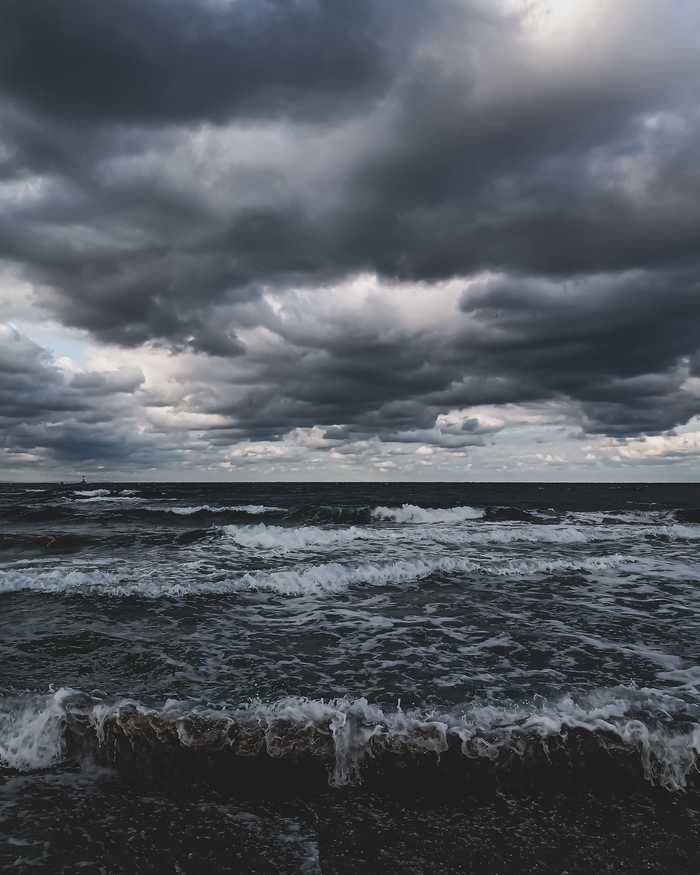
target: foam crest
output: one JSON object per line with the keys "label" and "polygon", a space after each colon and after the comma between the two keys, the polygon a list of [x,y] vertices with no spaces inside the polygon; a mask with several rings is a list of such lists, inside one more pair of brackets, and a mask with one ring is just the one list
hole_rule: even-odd
{"label": "foam crest", "polygon": [[431,538],[439,543],[473,545],[523,543],[543,543],[567,545],[589,543],[606,538],[606,531],[597,529],[586,531],[572,525],[563,525],[559,526],[515,523],[507,524],[498,524],[484,523],[483,526],[466,528],[451,528],[440,527],[429,533]]}
{"label": "foam crest", "polygon": [[110,489],[96,489],[94,490],[74,490],[74,495],[80,496],[83,498],[95,498],[109,496],[110,494]]}
{"label": "foam crest", "polygon": [[0,570],[0,594],[15,592],[26,590],[47,593],[59,594],[73,590],[90,589],[97,590],[102,589],[106,591],[119,584],[119,577],[108,572],[97,570],[84,571],[76,569],[59,569],[44,570],[33,568],[11,568]]}
{"label": "foam crest", "polygon": [[412,524],[419,523],[430,523],[459,522],[481,518],[485,515],[482,509],[466,506],[461,506],[450,508],[423,508],[416,505],[404,504],[399,507],[377,507],[372,510],[371,515],[373,519]]}
{"label": "foam crest", "polygon": [[132,503],[145,500],[135,495],[129,494],[109,494],[107,495],[97,495],[89,497],[76,498],[75,501],[82,504],[100,502],[112,503],[116,504],[120,502],[128,502]]}
{"label": "foam crest", "polygon": [[158,575],[157,569],[135,575],[134,570],[127,569],[119,573],[101,569],[84,570],[64,569],[41,570],[34,567],[0,569],[0,594],[25,590],[52,594],[69,593],[112,596],[173,597],[214,594],[230,594],[247,591],[265,591],[286,596],[323,595],[345,591],[355,585],[376,586],[412,583],[438,573],[443,574],[490,575],[496,577],[514,577],[544,574],[591,573],[602,572],[635,562],[633,557],[616,554],[603,557],[584,558],[577,560],[527,558],[503,560],[498,562],[481,562],[460,558],[410,559],[387,562],[346,565],[336,562],[270,571],[249,572],[225,577],[215,574],[208,578],[201,574],[193,580],[182,583],[182,574],[178,575],[177,582]]}
{"label": "foam crest", "polygon": [[566,519],[584,524],[627,525],[637,526],[642,525],[650,526],[664,524],[674,519],[671,511],[629,510],[611,510],[609,511],[572,511],[565,514]]}
{"label": "foam crest", "polygon": [[355,527],[336,529],[325,529],[313,526],[293,527],[272,526],[263,524],[246,526],[223,526],[222,530],[227,538],[239,545],[248,548],[261,548],[278,552],[283,552],[311,548],[340,546],[369,536],[368,531]]}
{"label": "foam crest", "polygon": [[163,510],[178,515],[186,516],[201,513],[216,513],[235,512],[254,515],[285,512],[285,508],[272,506],[256,505],[242,505],[222,506],[201,505],[197,506],[174,507],[168,508],[151,508],[154,510]]}
{"label": "foam crest", "polygon": [[344,591],[353,585],[397,585],[419,581],[438,573],[444,574],[491,575],[498,577],[556,573],[604,571],[632,561],[629,557],[616,555],[575,561],[531,559],[512,559],[493,564],[458,558],[443,557],[432,559],[415,559],[381,563],[365,563],[353,566],[331,563],[311,566],[301,571],[291,570],[246,574],[238,583],[239,588],[267,590],[286,595],[324,594]]}
{"label": "foam crest", "polygon": [[696,540],[700,539],[700,525],[694,525],[677,523],[666,527],[659,527],[655,532],[655,534],[668,537],[672,540]]}

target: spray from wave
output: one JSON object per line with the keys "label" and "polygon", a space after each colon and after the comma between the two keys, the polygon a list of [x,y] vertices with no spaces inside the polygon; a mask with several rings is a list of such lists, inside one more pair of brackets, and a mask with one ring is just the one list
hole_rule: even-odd
{"label": "spray from wave", "polygon": [[65,729],[66,715],[65,704],[75,691],[63,689],[48,697],[36,695],[9,697],[0,704],[0,764],[18,771],[27,771],[46,768],[62,761],[65,754]]}

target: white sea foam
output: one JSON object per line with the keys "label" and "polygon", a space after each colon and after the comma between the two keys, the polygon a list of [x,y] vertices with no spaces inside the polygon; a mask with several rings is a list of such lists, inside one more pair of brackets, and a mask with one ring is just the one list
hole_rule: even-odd
{"label": "white sea foam", "polygon": [[[24,568],[5,568],[0,571],[0,594],[29,590],[49,594],[58,594],[80,590],[118,594],[121,586],[122,576],[116,573],[97,569],[87,570],[56,568],[49,570],[39,570],[25,566]],[[135,594],[143,584],[135,582],[130,586]]]}
{"label": "white sea foam", "polygon": [[[106,745],[108,727],[116,722],[127,739],[133,733],[153,732],[153,738],[190,748],[231,747],[234,754],[249,755],[264,748],[274,758],[305,750],[317,757],[330,757],[330,782],[337,786],[361,782],[363,764],[382,753],[440,756],[456,743],[465,757],[497,760],[503,748],[523,756],[574,729],[598,733],[604,746],[608,737],[637,752],[648,781],[674,791],[685,788],[700,756],[700,725],[690,722],[699,708],[658,690],[619,688],[595,691],[582,699],[569,695],[536,706],[470,705],[460,708],[421,710],[385,709],[362,698],[322,700],[288,697],[267,703],[259,700],[221,709],[170,700],[160,710],[145,706],[133,700],[100,701],[65,688],[49,696],[0,702],[0,762],[25,772],[58,763],[65,756],[64,725],[75,713],[84,725],[91,726],[97,747]],[[674,731],[667,724],[674,714],[683,720],[683,727]],[[160,731],[170,725],[174,732]],[[289,728],[280,733],[281,724]]]}
{"label": "white sea foam", "polygon": [[113,503],[117,504],[123,502],[133,503],[143,501],[143,498],[134,495],[114,494],[116,495],[109,494],[107,495],[102,495],[75,499],[76,502],[80,502],[82,504],[99,502],[102,503]]}
{"label": "white sea foam", "polygon": [[[417,544],[430,544],[474,546],[519,543],[538,543],[567,546],[620,540],[619,527],[599,525],[575,525],[571,523],[544,525],[515,522],[497,523],[484,522],[476,526],[464,526],[447,523],[437,526],[415,524],[408,529],[358,526],[327,528],[312,526],[289,527],[260,524],[245,526],[226,525],[221,527],[227,538],[241,546],[252,549],[260,548],[275,552],[299,551],[322,548],[333,549],[357,541],[392,544],[405,543],[408,537]],[[673,540],[700,539],[700,527],[676,524],[634,530],[634,536],[664,537]]]}
{"label": "white sea foam", "polygon": [[289,527],[265,525],[261,523],[256,525],[238,526],[231,525],[223,526],[222,530],[227,538],[239,545],[248,548],[261,548],[276,552],[283,552],[313,548],[324,548],[341,546],[360,539],[371,537],[371,531],[355,527],[332,529],[325,529],[313,526]]}
{"label": "white sea foam", "polygon": [[562,526],[513,523],[483,524],[478,527],[452,528],[441,527],[428,531],[428,536],[439,543],[448,543],[472,545],[493,544],[506,544],[518,542],[560,544],[564,545],[589,543],[596,540],[603,540],[610,537],[609,532],[599,529],[586,530],[570,525],[560,525]]}
{"label": "white sea foam", "polygon": [[592,524],[587,525],[568,523],[542,525],[516,522],[496,523],[484,522],[477,527],[455,528],[440,527],[427,531],[427,535],[436,541],[443,543],[480,544],[492,544],[518,542],[559,544],[566,545],[583,544],[604,541],[619,541],[623,538],[658,537],[674,540],[693,540],[700,539],[700,526],[679,524],[643,526]]}
{"label": "white sea foam", "polygon": [[621,525],[658,525],[673,521],[673,515],[671,511],[616,510],[609,511],[579,511],[566,513],[566,518],[573,522],[597,525],[602,524]]}
{"label": "white sea foam", "polygon": [[208,505],[201,505],[197,506],[190,506],[166,508],[149,508],[152,510],[162,510],[179,515],[185,516],[203,512],[213,513],[236,512],[254,515],[283,512],[287,509],[273,506],[252,505],[213,506]]}
{"label": "white sea foam", "polygon": [[459,522],[481,518],[485,515],[483,509],[466,506],[461,506],[449,508],[424,508],[409,504],[405,504],[399,507],[375,507],[371,514],[374,519],[412,524],[421,523],[436,523]]}
{"label": "white sea foam", "polygon": [[526,576],[539,574],[604,571],[635,561],[629,557],[616,555],[575,561],[524,558],[505,560],[498,563],[481,562],[460,558],[442,557],[431,559],[409,559],[390,562],[347,565],[334,562],[310,566],[303,570],[290,569],[277,571],[249,573],[236,580],[227,582],[228,588],[241,590],[246,589],[270,591],[285,595],[316,595],[344,591],[355,585],[398,585],[417,581],[438,573],[449,575],[453,574],[507,576]]}
{"label": "white sea foam", "polygon": [[272,571],[259,571],[223,576],[218,572],[207,574],[202,570],[190,580],[184,567],[177,578],[159,576],[157,568],[139,572],[132,568],[111,571],[99,568],[38,570],[32,567],[0,569],[0,594],[27,590],[45,593],[86,593],[111,596],[176,597],[191,595],[222,594],[250,591],[264,591],[287,596],[321,595],[342,592],[355,585],[378,586],[412,583],[435,574],[506,577],[524,577],[535,575],[605,572],[618,567],[633,565],[634,557],[616,555],[568,560],[560,559],[528,558],[508,559],[495,562],[482,562],[453,557],[419,558],[383,562],[346,565],[336,562]]}
{"label": "white sea foam", "polygon": [[96,489],[94,490],[74,490],[74,495],[80,496],[84,498],[91,498],[109,496],[111,491],[108,489]]}
{"label": "white sea foam", "polygon": [[683,524],[678,523],[668,526],[659,527],[653,530],[653,534],[669,537],[672,540],[695,540],[700,539],[700,525],[694,524]]}

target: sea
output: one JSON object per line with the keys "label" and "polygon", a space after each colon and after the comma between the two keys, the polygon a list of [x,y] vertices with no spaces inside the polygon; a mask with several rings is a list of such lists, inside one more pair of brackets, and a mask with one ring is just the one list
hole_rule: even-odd
{"label": "sea", "polygon": [[700,871],[700,488],[698,484],[238,483],[216,484],[124,483],[26,484],[0,484],[0,870],[39,873],[688,873]]}

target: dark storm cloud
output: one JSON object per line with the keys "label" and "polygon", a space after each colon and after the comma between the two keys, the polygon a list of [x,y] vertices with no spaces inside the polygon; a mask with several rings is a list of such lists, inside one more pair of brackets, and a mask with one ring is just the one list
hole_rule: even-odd
{"label": "dark storm cloud", "polygon": [[382,97],[395,75],[401,54],[411,44],[421,19],[409,1],[397,17],[381,3],[364,0],[351,4],[334,0],[233,0],[229,2],[133,2],[125,0],[102,7],[91,2],[47,3],[30,1],[5,3],[0,41],[0,92],[4,97],[0,175],[18,182],[38,173],[46,187],[38,205],[16,205],[0,224],[0,254],[30,266],[32,275],[58,293],[54,303],[60,317],[70,324],[85,326],[101,338],[137,346],[152,337],[224,356],[241,351],[234,332],[206,325],[208,305],[233,294],[238,299],[256,292],[249,287],[272,276],[320,271],[317,232],[300,204],[272,202],[239,208],[233,202],[225,215],[211,216],[208,203],[157,179],[157,172],[144,179],[106,178],[105,161],[142,155],[150,149],[168,148],[168,126],[242,119],[296,118],[325,121],[356,113]]}
{"label": "dark storm cloud", "polygon": [[239,0],[212,3],[205,0],[123,0],[103,5],[86,0],[47,3],[42,0],[5,0],[0,41],[0,74],[5,92],[14,99],[47,114],[81,123],[108,122],[141,122],[149,125],[188,120],[223,120],[237,113],[252,116],[272,114],[318,116],[350,111],[379,94],[389,81],[396,60],[385,24],[407,30],[412,17],[412,2],[405,3],[401,17],[385,15],[381,3],[363,0]]}
{"label": "dark storm cloud", "polygon": [[471,361],[469,370],[514,377],[521,373],[539,388],[542,397],[561,395],[580,401],[587,431],[619,435],[662,432],[700,412],[699,400],[682,387],[689,374],[688,358],[700,345],[700,271],[691,269],[585,276],[561,283],[543,279],[503,280],[464,295],[460,306],[471,318],[463,342],[480,351],[480,360]]}
{"label": "dark storm cloud", "polygon": [[435,416],[451,408],[559,399],[587,432],[622,436],[660,433],[700,413],[700,400],[683,386],[692,371],[691,356],[700,346],[700,274],[691,268],[582,276],[566,281],[541,277],[493,277],[472,285],[461,297],[460,311],[448,316],[450,332],[431,329],[411,331],[394,326],[391,331],[368,309],[362,318],[354,314],[323,323],[268,318],[267,326],[286,341],[282,354],[251,359],[249,375],[240,376],[238,385],[253,386],[227,403],[225,389],[210,411],[233,417],[246,432],[258,438],[280,438],[288,429],[315,424],[344,424],[325,433],[332,440],[363,439],[375,435],[386,441],[433,443],[440,446],[479,445],[488,431],[475,419],[466,419],[460,430],[434,431]]}
{"label": "dark storm cloud", "polygon": [[[434,433],[435,417],[451,407],[560,399],[588,432],[622,436],[666,431],[699,411],[684,382],[700,349],[700,150],[700,114],[694,89],[699,64],[692,38],[699,16],[691,6],[668,7],[650,0],[606,9],[600,29],[563,49],[530,40],[525,17],[476,0],[383,3],[378,0],[169,0],[53,3],[11,0],[4,4],[0,50],[0,178],[3,182],[0,255],[23,269],[40,299],[63,323],[87,329],[99,340],[135,347],[148,342],[231,360],[231,381],[199,392],[199,411],[232,417],[237,429],[213,434],[212,441],[282,436],[288,429],[318,424],[341,429],[336,435],[456,446],[485,440],[478,424],[460,434]],[[261,296],[266,289],[317,288],[369,271],[389,281],[427,282],[477,275],[484,270],[496,274],[466,291],[459,312],[444,314],[448,330],[376,327],[370,311],[314,331],[315,312],[293,325],[276,319]],[[251,350],[240,335],[259,323],[282,341],[274,353]]]}

